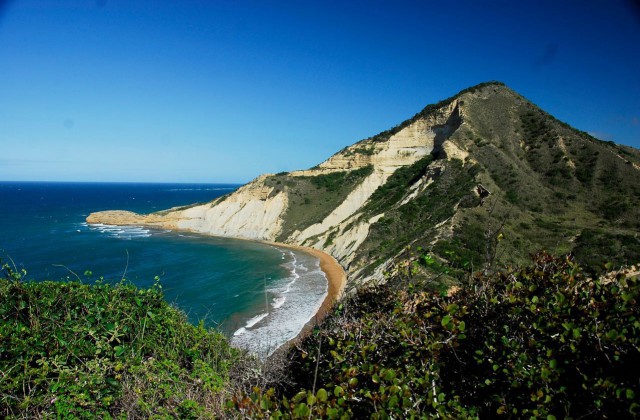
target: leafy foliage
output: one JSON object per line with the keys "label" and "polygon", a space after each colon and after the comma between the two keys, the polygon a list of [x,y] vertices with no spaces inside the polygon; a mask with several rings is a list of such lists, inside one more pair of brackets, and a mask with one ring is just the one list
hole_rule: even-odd
{"label": "leafy foliage", "polygon": [[342,171],[312,176],[291,176],[287,174],[279,174],[268,177],[265,181],[266,186],[273,188],[272,195],[285,191],[288,197],[288,204],[282,229],[277,239],[283,241],[296,230],[303,230],[312,224],[322,222],[365,178],[373,172],[373,166],[369,165],[364,167],[348,171]]}
{"label": "leafy foliage", "polygon": [[345,185],[352,185],[360,181],[373,172],[373,166],[369,165],[364,167],[350,171],[346,171],[334,172],[326,174],[312,176],[308,177],[312,184],[318,188],[323,188],[329,192],[333,192],[337,191]]}
{"label": "leafy foliage", "polygon": [[0,417],[44,417],[107,418],[120,415],[130,418],[157,416],[172,416],[184,418],[211,416],[221,407],[232,366],[243,358],[239,351],[230,347],[222,335],[206,328],[189,324],[184,313],[172,307],[164,300],[161,286],[157,284],[149,289],[138,289],[125,282],[113,286],[99,282],[93,286],[76,282],[22,282],[23,274],[15,272],[5,265],[5,275],[0,284]]}
{"label": "leafy foliage", "polygon": [[415,288],[400,291],[385,287],[364,291],[345,301],[327,321],[292,352],[291,380],[298,385],[278,390],[255,388],[252,394],[234,399],[234,407],[250,417],[297,418],[309,417],[404,418],[425,416],[490,418],[498,415],[548,418],[592,416],[598,418],[624,418],[637,415],[640,409],[637,396],[640,392],[640,310],[637,303],[640,292],[640,280],[619,275],[611,281],[593,280],[585,277],[581,268],[569,258],[558,259],[543,253],[536,255],[532,266],[487,278],[480,276],[449,297]]}

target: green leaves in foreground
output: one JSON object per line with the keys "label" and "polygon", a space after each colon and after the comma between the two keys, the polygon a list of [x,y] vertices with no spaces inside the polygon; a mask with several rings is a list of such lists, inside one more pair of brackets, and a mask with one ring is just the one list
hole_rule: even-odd
{"label": "green leaves in foreground", "polygon": [[450,297],[412,287],[402,291],[388,287],[366,290],[344,301],[333,315],[290,352],[289,377],[277,384],[279,389],[257,389],[223,403],[234,388],[231,370],[247,364],[222,336],[201,326],[188,325],[185,315],[165,303],[159,285],[143,291],[127,284],[90,286],[77,283],[24,283],[8,268],[6,278],[0,280],[0,417],[163,417],[196,418],[229,415],[264,418],[402,418],[439,416],[443,418],[492,418],[496,416],[552,418],[629,418],[640,413],[640,311],[638,304],[640,285],[638,279],[619,274],[602,281],[588,279],[570,258],[556,259],[544,253],[537,255],[530,267],[488,277],[479,276]]}
{"label": "green leaves in foreground", "polygon": [[281,418],[324,417],[385,418],[389,417],[438,416],[445,418],[492,418],[498,415],[513,417],[558,418],[592,416],[598,418],[627,418],[639,414],[640,376],[640,312],[638,308],[639,280],[621,275],[606,281],[586,279],[581,268],[570,259],[557,259],[542,253],[536,256],[531,267],[487,278],[480,276],[452,296],[446,297],[413,288],[408,291],[399,291],[384,287],[362,292],[343,303],[341,312],[333,315],[292,353],[291,380],[298,385],[280,391],[254,389],[253,394],[235,400],[235,406],[248,416]]}
{"label": "green leaves in foreground", "polygon": [[174,416],[183,418],[213,416],[215,408],[223,405],[221,393],[228,381],[230,367],[239,357],[238,352],[230,347],[222,335],[201,326],[190,325],[184,314],[166,303],[159,285],[144,290],[124,283],[113,286],[105,284],[88,285],[75,282],[23,282],[5,265],[6,276],[0,280],[0,417],[97,417],[123,416],[127,417]]}

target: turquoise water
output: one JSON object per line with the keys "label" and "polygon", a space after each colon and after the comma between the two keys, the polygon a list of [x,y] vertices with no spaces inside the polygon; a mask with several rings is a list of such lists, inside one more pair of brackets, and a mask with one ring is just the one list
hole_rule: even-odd
{"label": "turquoise water", "polygon": [[134,227],[88,226],[84,220],[91,211],[118,209],[147,213],[176,206],[211,200],[236,189],[238,185],[216,184],[128,184],[78,183],[26,183],[0,182],[0,259],[27,270],[27,279],[38,280],[80,279],[88,283],[102,276],[106,281],[117,282],[124,278],[141,287],[150,286],[158,275],[168,301],[185,310],[192,322],[204,320],[207,325],[219,327],[237,345],[261,353],[268,352],[296,335],[306,321],[312,317],[326,294],[327,283],[316,259],[306,254],[248,241],[209,237],[189,233]]}

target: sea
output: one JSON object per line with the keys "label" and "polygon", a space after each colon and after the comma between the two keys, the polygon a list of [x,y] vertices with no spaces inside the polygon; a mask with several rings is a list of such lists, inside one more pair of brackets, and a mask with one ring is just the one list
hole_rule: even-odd
{"label": "sea", "polygon": [[124,280],[141,287],[151,287],[158,277],[168,302],[183,310],[191,322],[216,328],[228,337],[233,345],[246,349],[262,357],[271,354],[277,347],[295,337],[318,310],[327,293],[327,280],[320,268],[318,259],[306,253],[251,241],[213,237],[184,232],[138,226],[124,227],[101,225],[88,225],[85,220],[90,212],[114,209],[148,213],[184,205],[207,202],[237,189],[239,185],[219,184],[67,183],[40,182],[0,182],[0,261],[27,272],[26,280],[81,281],[89,284],[99,279],[116,284]]}

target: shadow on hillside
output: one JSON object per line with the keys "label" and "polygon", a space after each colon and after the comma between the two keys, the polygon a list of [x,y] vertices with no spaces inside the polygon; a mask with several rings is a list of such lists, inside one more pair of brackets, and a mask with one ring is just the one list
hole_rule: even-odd
{"label": "shadow on hillside", "polygon": [[462,117],[460,114],[459,106],[456,106],[445,123],[446,124],[433,126],[432,129],[435,133],[434,144],[434,148],[431,154],[437,159],[444,159],[447,157],[443,146],[445,141],[459,128],[462,123]]}

